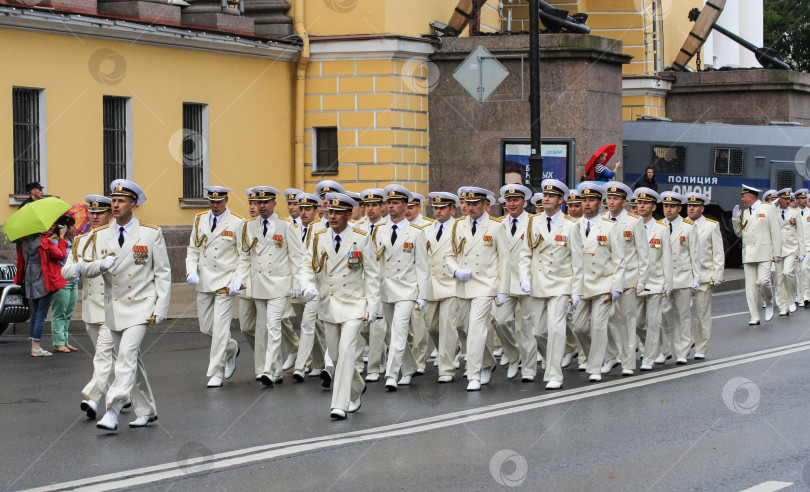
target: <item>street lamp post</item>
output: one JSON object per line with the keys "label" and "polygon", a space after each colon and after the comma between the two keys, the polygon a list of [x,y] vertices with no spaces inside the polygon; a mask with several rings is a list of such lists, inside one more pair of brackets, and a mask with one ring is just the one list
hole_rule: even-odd
{"label": "street lamp post", "polygon": [[531,138],[529,162],[529,185],[535,191],[540,191],[543,174],[543,158],[541,154],[541,108],[540,85],[540,46],[539,37],[540,33],[539,18],[539,5],[538,0],[529,0],[530,40],[530,93],[529,97],[531,110]]}

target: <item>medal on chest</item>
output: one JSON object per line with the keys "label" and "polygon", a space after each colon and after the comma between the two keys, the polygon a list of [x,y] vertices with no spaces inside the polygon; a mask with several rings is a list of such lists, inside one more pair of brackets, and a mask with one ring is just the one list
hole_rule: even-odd
{"label": "medal on chest", "polygon": [[414,243],[405,242],[404,244],[403,242],[403,252],[408,253],[412,253],[414,248]]}
{"label": "medal on chest", "polygon": [[354,242],[351,249],[347,255],[347,262],[349,269],[358,269],[362,267],[363,263],[363,256],[361,251],[357,250],[356,242]]}
{"label": "medal on chest", "polygon": [[493,242],[493,237],[488,235],[483,236],[483,240],[484,246],[490,247],[493,245],[494,241]]}
{"label": "medal on chest", "polygon": [[559,246],[565,246],[567,243],[567,236],[557,235],[555,235],[555,244]]}
{"label": "medal on chest", "polygon": [[628,231],[630,230],[626,231],[623,231],[623,236],[625,241],[630,241],[633,239],[633,235],[632,231]]}
{"label": "medal on chest", "polygon": [[681,247],[686,245],[686,240],[685,236],[680,236],[679,239]]}
{"label": "medal on chest", "polygon": [[597,236],[597,241],[600,246],[606,246],[607,244],[607,236],[599,235],[601,236]]}
{"label": "medal on chest", "polygon": [[278,234],[274,235],[273,235],[272,239],[275,243],[276,247],[281,248],[283,245],[284,238],[283,235]]}
{"label": "medal on chest", "polygon": [[134,261],[136,265],[144,265],[148,257],[148,248],[149,247],[145,246],[136,245],[132,247]]}
{"label": "medal on chest", "polygon": [[654,238],[650,240],[650,244],[652,248],[658,249],[661,248],[661,243],[662,245],[661,239]]}
{"label": "medal on chest", "polygon": [[221,236],[225,239],[229,241],[233,241],[234,237],[233,231],[230,231],[226,230],[221,232]]}

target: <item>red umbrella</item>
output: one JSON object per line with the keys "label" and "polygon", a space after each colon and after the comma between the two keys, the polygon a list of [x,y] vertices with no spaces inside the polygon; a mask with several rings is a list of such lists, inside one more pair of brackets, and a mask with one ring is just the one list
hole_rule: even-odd
{"label": "red umbrella", "polygon": [[66,214],[74,218],[75,222],[76,235],[87,233],[91,228],[89,222],[89,216],[88,205],[84,203],[76,204],[71,207]]}
{"label": "red umbrella", "polygon": [[589,179],[594,179],[594,171],[597,159],[602,153],[607,153],[607,158],[605,161],[605,165],[614,154],[616,149],[616,144],[603,145],[597,152],[592,155],[586,165],[585,176]]}

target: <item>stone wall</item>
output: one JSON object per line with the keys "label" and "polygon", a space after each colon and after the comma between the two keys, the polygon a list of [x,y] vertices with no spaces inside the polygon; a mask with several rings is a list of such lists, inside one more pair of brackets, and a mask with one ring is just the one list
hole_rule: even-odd
{"label": "stone wall", "polygon": [[[461,185],[479,186],[495,191],[501,186],[501,138],[528,138],[530,134],[529,75],[529,35],[519,35],[443,39],[443,44],[431,58],[438,72],[434,83],[432,75],[429,97],[430,159],[430,189],[454,191]],[[631,59],[622,53],[622,42],[596,36],[569,34],[542,34],[541,39],[542,137],[571,138],[575,140],[576,172],[568,184],[576,184],[587,160],[600,146],[611,143],[622,145],[622,65]],[[453,72],[479,44],[488,49],[509,72],[508,76],[484,104],[477,102],[453,77]],[[521,81],[521,55],[523,77]]]}

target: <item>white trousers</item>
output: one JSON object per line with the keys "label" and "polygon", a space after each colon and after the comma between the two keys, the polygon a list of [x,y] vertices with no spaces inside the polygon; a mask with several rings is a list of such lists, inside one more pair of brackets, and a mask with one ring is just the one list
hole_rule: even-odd
{"label": "white trousers", "polygon": [[544,375],[544,381],[563,381],[561,363],[566,347],[566,317],[570,307],[570,296],[557,296],[546,298],[532,298],[532,320],[535,336],[546,363],[546,369]]}
{"label": "white trousers", "polygon": [[283,364],[281,352],[281,327],[283,315],[289,301],[288,296],[271,299],[255,299],[257,314],[256,346],[265,345],[264,362],[261,373],[281,378]]}
{"label": "white trousers", "polygon": [[522,360],[522,377],[536,376],[538,348],[532,325],[531,312],[531,300],[529,295],[521,296],[514,296],[508,295],[505,303],[495,310],[495,329],[501,342],[505,354],[510,362]]}
{"label": "white trousers", "polygon": [[107,409],[119,414],[127,397],[131,397],[134,413],[139,417],[157,413],[154,398],[141,357],[140,347],[147,330],[147,324],[131,326],[122,331],[110,331],[114,346],[118,355],[115,362],[115,374],[114,381],[107,394]]}
{"label": "white trousers", "polygon": [[670,302],[660,294],[649,294],[637,297],[637,301],[639,326],[642,326],[645,333],[643,347],[643,356],[642,365],[653,367],[655,359],[661,351],[659,345],[662,321],[665,315],[665,305]]}
{"label": "white trousers", "polygon": [[636,332],[638,320],[637,303],[636,299],[637,295],[636,289],[631,288],[624,291],[617,302],[613,304],[608,326],[608,344],[605,359],[617,358],[624,369],[636,370],[636,349],[638,344]]}
{"label": "white trousers", "polygon": [[384,316],[390,333],[390,340],[389,353],[386,370],[386,378],[398,378],[401,370],[402,376],[415,374],[417,367],[416,361],[407,343],[411,317],[415,305],[414,301],[407,300],[393,303],[383,303]]}
{"label": "white trousers", "polygon": [[332,392],[331,409],[348,410],[349,403],[361,395],[365,384],[355,365],[356,346],[361,326],[365,322],[361,319],[357,319],[338,324],[324,322],[324,330],[329,353],[335,363],[335,371]]}
{"label": "white trousers", "polygon": [[790,304],[794,302],[796,295],[796,271],[799,264],[798,259],[795,255],[791,254],[783,257],[779,263],[775,263],[776,293],[776,303],[780,312],[787,312]]}
{"label": "white trousers", "polygon": [[[676,358],[686,358],[691,348],[692,337],[691,314],[692,288],[682,288],[672,290],[670,299],[663,317],[660,344],[660,353],[672,352]],[[668,315],[671,314],[671,321]]]}
{"label": "white trousers", "polygon": [[712,298],[714,287],[709,282],[701,285],[699,290],[695,294],[694,302],[696,317],[696,325],[694,329],[693,335],[695,346],[695,353],[706,355],[712,327]]}
{"label": "white trousers", "polygon": [[613,302],[605,302],[605,298],[611,294],[604,294],[591,298],[582,300],[573,314],[573,333],[578,344],[582,347],[582,351],[587,354],[587,359],[586,373],[591,374],[600,374],[601,367],[604,363],[608,337],[607,328]]}
{"label": "white trousers", "polygon": [[225,361],[236,353],[238,346],[237,342],[230,337],[230,330],[233,311],[234,297],[229,295],[204,292],[197,292],[197,306],[201,332],[208,337],[211,343],[207,373],[207,377],[219,376],[223,377]]}
{"label": "white trousers", "polygon": [[451,297],[437,301],[428,301],[424,309],[424,317],[428,331],[433,339],[438,352],[438,368],[439,376],[453,376],[455,372],[454,362],[458,345],[458,334],[455,324],[455,317],[458,312],[458,298]]}
{"label": "white trousers", "polygon": [[459,312],[463,328],[466,335],[467,360],[466,367],[466,373],[468,380],[480,380],[480,373],[484,367],[489,367],[495,364],[495,360],[492,354],[491,348],[487,343],[489,327],[488,319],[491,311],[493,301],[491,297],[478,297],[468,299],[458,298]]}
{"label": "white trousers", "polygon": [[772,263],[771,261],[756,263],[744,263],[744,267],[746,294],[747,303],[752,321],[760,321],[758,302],[759,295],[761,294],[767,306],[773,306],[773,292],[771,288],[771,281],[770,268]]}
{"label": "white trousers", "polygon": [[317,319],[319,301],[314,299],[305,303],[292,303],[296,316],[300,322],[300,334],[294,371],[304,371],[308,364],[313,368],[324,368],[324,358],[325,346],[323,327],[319,330],[316,323]]}
{"label": "white trousers", "polygon": [[114,381],[114,365],[116,357],[113,340],[110,331],[104,323],[86,323],[85,326],[88,334],[95,349],[93,360],[93,374],[91,379],[87,384],[82,391],[82,395],[87,399],[97,402],[107,393],[108,389]]}
{"label": "white trousers", "polygon": [[239,303],[239,313],[240,329],[247,340],[250,346],[254,351],[254,371],[257,375],[263,372],[266,349],[266,337],[260,338],[259,341],[264,341],[264,344],[257,346],[256,328],[257,312],[255,300],[251,298],[240,298]]}

